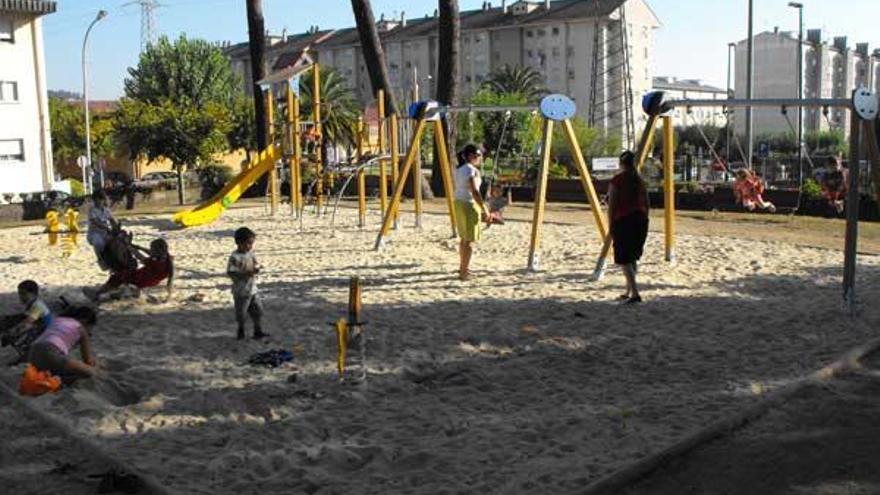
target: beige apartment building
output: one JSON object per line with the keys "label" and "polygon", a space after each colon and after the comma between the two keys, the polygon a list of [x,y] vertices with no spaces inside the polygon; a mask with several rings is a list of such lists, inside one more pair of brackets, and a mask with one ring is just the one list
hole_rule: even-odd
{"label": "beige apartment building", "polygon": [[[678,100],[724,100],[728,97],[727,90],[706,84],[697,79],[678,79],[674,77],[661,77],[653,77],[653,90],[664,92],[667,99]],[[723,127],[727,124],[724,107],[720,102],[718,107],[702,107],[692,108],[689,114],[687,108],[677,107],[673,110],[674,121],[676,126],[697,125]]]}
{"label": "beige apartment building", "polygon": [[[829,43],[820,29],[807,31],[803,48],[803,98],[849,98],[854,88],[864,86],[880,92],[880,50],[874,50],[872,54],[867,43],[860,43],[850,46],[846,37],[834,37]],[[798,94],[798,33],[777,30],[758,34],[754,41],[754,98],[796,98]],[[838,129],[849,135],[849,119],[847,109],[829,109],[827,116],[819,108],[806,108],[804,114],[804,124],[807,131]],[[790,132],[791,128],[779,109],[762,108],[753,110],[754,134]],[[736,46],[735,88],[737,98],[746,98],[746,78],[747,40],[742,40]],[[744,109],[737,109],[736,125],[737,133],[745,134]],[[789,118],[797,127],[797,109],[789,109]]]}
{"label": "beige apartment building", "polygon": [[[640,108],[641,96],[653,87],[650,63],[653,46],[653,31],[661,24],[645,0],[559,0],[502,2],[497,5],[486,1],[479,10],[461,11],[460,82],[462,101],[466,101],[494,71],[506,64],[532,67],[542,74],[548,91],[567,94],[577,103],[579,116],[588,120],[591,101],[596,101],[595,126],[623,135],[627,102],[631,102],[635,128],[640,129],[645,120]],[[386,58],[391,85],[399,101],[410,102],[414,86],[419,88],[419,98],[426,99],[435,94],[438,19],[435,12],[409,19],[405,13],[391,18],[380,15],[378,26]],[[306,33],[270,38],[267,54],[274,71],[289,66],[306,52],[323,65],[334,68],[343,76],[363,104],[370,105],[374,100],[356,29],[352,27],[325,31],[315,27]],[[248,80],[250,72],[248,48],[245,43],[225,47],[234,69]],[[625,64],[621,41],[625,37],[632,95],[627,98],[623,77]],[[595,64],[597,78],[593,78]]]}

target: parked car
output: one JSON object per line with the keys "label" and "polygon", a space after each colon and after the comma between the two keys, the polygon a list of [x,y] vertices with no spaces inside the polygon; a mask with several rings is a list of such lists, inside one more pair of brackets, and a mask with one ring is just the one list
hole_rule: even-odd
{"label": "parked car", "polygon": [[135,186],[139,188],[160,189],[173,189],[177,187],[177,174],[174,172],[151,172],[146,174],[137,181],[135,181]]}

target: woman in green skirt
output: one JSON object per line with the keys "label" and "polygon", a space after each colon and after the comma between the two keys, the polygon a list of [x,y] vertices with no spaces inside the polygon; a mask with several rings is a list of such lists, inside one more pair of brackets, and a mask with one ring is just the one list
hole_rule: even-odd
{"label": "woman in green skirt", "polygon": [[461,280],[468,280],[471,276],[469,266],[473,250],[473,243],[481,239],[481,221],[485,221],[488,214],[480,192],[480,187],[482,181],[478,167],[482,159],[482,151],[475,144],[468,144],[458,154],[459,164],[454,172],[454,202],[457,232],[460,238],[460,245],[459,249],[460,261],[459,276]]}

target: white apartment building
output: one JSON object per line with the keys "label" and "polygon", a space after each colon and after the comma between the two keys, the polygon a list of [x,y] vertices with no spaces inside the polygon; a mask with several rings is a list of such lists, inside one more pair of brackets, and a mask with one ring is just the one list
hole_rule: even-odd
{"label": "white apartment building", "polygon": [[[803,98],[849,98],[856,87],[865,86],[880,92],[880,49],[870,53],[868,43],[860,43],[853,47],[848,46],[847,37],[835,37],[830,44],[824,38],[821,30],[816,29],[807,31],[803,48]],[[797,33],[775,31],[759,33],[754,40],[754,75],[753,98],[796,98],[798,94],[798,40]],[[805,129],[808,131],[838,129],[849,135],[849,118],[847,109],[829,109],[827,116],[819,108],[806,108],[804,114]],[[792,132],[780,109],[757,108],[753,110],[754,134]],[[742,40],[736,46],[735,78],[736,98],[746,98],[747,40]],[[736,129],[739,134],[745,133],[745,109],[736,109]],[[789,110],[789,117],[796,129],[797,123],[797,109],[793,108]]]}
{"label": "white apartment building", "polygon": [[[623,132],[626,99],[620,82],[622,59],[620,44],[615,38],[625,26],[631,79],[633,112],[636,134],[645,120],[640,108],[641,96],[653,87],[650,61],[653,48],[653,30],[659,27],[659,20],[644,0],[558,0],[502,2],[498,6],[486,1],[481,9],[460,12],[461,28],[460,62],[461,66],[460,95],[463,102],[478,89],[490,73],[506,64],[532,67],[542,74],[547,90],[569,95],[577,103],[579,116],[587,120],[590,111],[594,41],[598,40],[599,60],[596,101],[600,103],[596,125],[612,132]],[[420,99],[432,98],[435,93],[438,47],[438,20],[435,12],[420,18],[407,18],[405,13],[391,20],[381,16],[378,23],[391,85],[399,101],[408,102],[417,84]],[[314,28],[307,39],[302,34],[288,37],[288,41],[270,46],[270,59],[277,52],[298,52],[304,49],[302,40],[308,39],[307,49],[322,65],[332,67],[343,76],[363,104],[372,104],[374,99],[356,28],[323,31]],[[245,73],[240,57],[247,50],[236,44],[237,51],[228,50],[232,65]],[[294,58],[283,53],[275,58],[274,70],[281,69]],[[620,6],[625,11],[625,25],[621,27]],[[596,37],[597,18],[600,33]]]}
{"label": "white apartment building", "polygon": [[43,191],[53,188],[54,180],[45,70],[41,16],[56,12],[56,2],[39,0],[0,0],[0,193],[19,193]]}
{"label": "white apartment building", "polygon": [[[697,79],[678,79],[674,77],[653,77],[653,90],[664,92],[667,99],[678,100],[688,99],[693,100],[727,100],[727,90],[709,85]],[[700,107],[692,108],[689,115],[686,108],[676,107],[672,114],[676,126],[684,126],[695,125],[723,127],[728,123],[725,117],[723,104],[716,107]]]}

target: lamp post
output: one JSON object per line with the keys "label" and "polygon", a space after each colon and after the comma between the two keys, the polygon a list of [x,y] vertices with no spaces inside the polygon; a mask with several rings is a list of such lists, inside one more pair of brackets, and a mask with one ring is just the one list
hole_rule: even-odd
{"label": "lamp post", "polygon": [[[85,119],[85,132],[86,154],[87,168],[90,174],[88,183],[91,183],[92,162],[90,136],[90,120],[89,118],[87,72],[86,53],[88,38],[91,31],[95,24],[107,16],[107,11],[101,9],[97,14],[95,18],[90,24],[87,29],[83,40],[82,51],[82,66],[83,88],[83,104]],[[93,189],[84,184],[84,187],[87,187],[89,192]]]}
{"label": "lamp post", "polygon": [[[732,75],[732,66],[733,54],[735,53],[736,43],[730,42],[728,46],[727,83],[727,98],[729,99],[733,97],[731,93],[732,89],[732,83],[731,79]],[[731,131],[730,118],[729,118],[731,110],[727,108],[728,119],[726,121],[726,156],[727,162],[724,175],[725,180],[727,180],[731,159]]]}
{"label": "lamp post", "polygon": [[[797,94],[798,100],[803,100],[803,57],[804,29],[803,4],[796,2],[789,2],[787,6],[798,9],[799,19],[799,27],[797,59],[797,69],[798,73],[797,80]],[[798,127],[797,132],[798,154],[798,183],[800,184],[803,178],[803,155],[804,147],[803,136],[804,132],[803,113],[803,106],[798,106]]]}
{"label": "lamp post", "polygon": [[[753,20],[754,7],[753,0],[748,0],[748,30],[747,51],[746,84],[746,98],[750,100],[753,98],[754,66],[754,53]],[[752,170],[753,142],[753,110],[751,106],[747,106],[745,114],[745,128],[747,144],[746,155],[747,164],[745,164],[748,169]]]}

